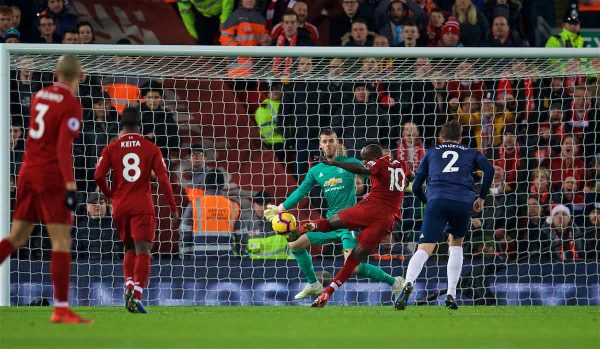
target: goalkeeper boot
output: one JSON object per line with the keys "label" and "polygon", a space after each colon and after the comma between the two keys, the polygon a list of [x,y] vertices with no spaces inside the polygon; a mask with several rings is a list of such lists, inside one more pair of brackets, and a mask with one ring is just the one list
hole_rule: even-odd
{"label": "goalkeeper boot", "polygon": [[312,284],[308,284],[304,287],[302,291],[295,295],[294,299],[297,300],[303,299],[312,295],[317,295],[323,292],[324,287],[323,286],[321,282],[318,281]]}
{"label": "goalkeeper boot", "polygon": [[68,307],[59,307],[54,309],[51,319],[52,324],[53,323],[78,324],[89,324],[93,322],[78,315],[74,312]]}
{"label": "goalkeeper boot", "polygon": [[456,302],[456,299],[451,295],[447,295],[445,302],[445,306],[449,309],[452,310],[456,310],[459,308]]}
{"label": "goalkeeper boot", "polygon": [[317,299],[315,300],[311,306],[311,307],[318,308],[324,308],[327,303],[330,297],[329,293],[323,292],[325,293],[321,293]]}
{"label": "goalkeeper boot", "polygon": [[395,277],[396,281],[392,287],[392,294],[394,299],[396,299],[402,290],[404,285],[405,279],[401,276],[397,276]]}
{"label": "goalkeeper boot", "polygon": [[396,300],[394,304],[395,309],[398,310],[403,310],[407,307],[407,303],[410,295],[412,293],[413,289],[412,283],[408,282],[404,286],[402,290]]}

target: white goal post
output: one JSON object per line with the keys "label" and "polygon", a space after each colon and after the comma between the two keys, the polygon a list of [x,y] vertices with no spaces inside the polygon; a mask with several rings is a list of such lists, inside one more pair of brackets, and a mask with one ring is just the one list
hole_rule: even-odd
{"label": "white goal post", "polygon": [[[240,80],[268,82],[279,80],[292,81],[328,81],[328,63],[334,58],[340,58],[343,70],[335,79],[346,82],[369,82],[380,81],[395,83],[430,80],[457,80],[516,79],[534,77],[541,79],[559,75],[565,77],[600,75],[600,48],[565,49],[527,48],[378,48],[338,47],[260,47],[174,46],[148,45],[142,46],[102,45],[0,44],[0,145],[0,161],[3,165],[0,170],[0,240],[10,233],[11,192],[10,184],[10,137],[8,131],[11,126],[11,70],[14,64],[30,65],[31,69],[51,72],[59,55],[72,54],[81,57],[85,73],[102,75],[122,73],[126,75],[201,80],[229,80],[227,73],[229,65],[237,57],[253,57],[253,71]],[[11,306],[10,257],[0,267],[0,306]],[[297,74],[283,71],[290,68],[279,57],[308,57],[314,59],[314,70]],[[378,69],[379,74],[371,75],[361,69],[365,58],[376,58],[379,65],[385,58],[387,66],[384,73]],[[415,63],[416,59],[427,59],[426,70],[415,73]],[[131,57],[130,64],[119,66],[114,62],[114,57]],[[514,67],[515,62],[523,65],[508,71],[507,66]],[[252,173],[233,173],[235,177]],[[26,64],[22,57],[31,58]],[[278,197],[278,205],[284,197]],[[468,67],[462,65],[468,60]]]}

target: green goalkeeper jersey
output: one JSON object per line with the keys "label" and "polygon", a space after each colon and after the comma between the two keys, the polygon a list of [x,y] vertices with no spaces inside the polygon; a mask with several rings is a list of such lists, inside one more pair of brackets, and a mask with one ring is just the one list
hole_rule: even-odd
{"label": "green goalkeeper jersey", "polygon": [[[306,196],[317,185],[322,188],[322,192],[328,206],[328,210],[326,216],[328,218],[340,211],[356,204],[355,179],[356,175],[338,167],[320,163],[310,168],[304,180],[296,190],[283,202],[283,206],[286,210],[293,207]],[[358,159],[341,156],[336,156],[336,161],[363,164]]]}

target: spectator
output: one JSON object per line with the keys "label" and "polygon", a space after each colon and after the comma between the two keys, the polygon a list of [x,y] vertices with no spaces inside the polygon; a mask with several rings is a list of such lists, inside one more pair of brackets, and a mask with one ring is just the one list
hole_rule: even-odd
{"label": "spectator", "polygon": [[5,42],[4,34],[6,30],[7,30],[12,27],[13,21],[13,14],[11,9],[9,6],[1,5],[0,6],[0,35],[2,35],[2,41]]}
{"label": "spectator", "polygon": [[532,195],[527,198],[526,211],[525,215],[520,213],[519,226],[514,237],[516,240],[516,250],[518,258],[527,256],[528,260],[532,254],[542,252],[541,230],[544,220],[544,216],[542,208],[539,202],[539,197]]}
{"label": "spectator", "polygon": [[113,219],[103,193],[92,192],[87,195],[86,206],[86,213],[76,215],[76,221],[74,233],[73,249],[77,259],[115,259],[115,253],[119,253],[123,251],[123,247],[113,226]]}
{"label": "spectator", "polygon": [[430,12],[428,24],[426,28],[427,40],[427,46],[432,47],[441,46],[442,30],[445,20],[443,10],[435,9]]}
{"label": "spectator", "polygon": [[455,17],[450,17],[443,26],[441,32],[441,39],[438,44],[443,47],[462,47],[463,45],[460,40],[461,39],[460,24],[453,18]]}
{"label": "spectator", "polygon": [[321,127],[339,127],[342,125],[342,121],[333,119],[334,115],[333,113],[339,110],[352,93],[350,84],[342,80],[344,80],[343,76],[345,72],[344,63],[341,58],[334,58],[329,61],[327,79],[328,81],[320,83],[319,88],[320,92],[319,97],[319,112],[322,120]]}
{"label": "spectator", "polygon": [[564,103],[569,97],[563,85],[563,77],[559,76],[554,76],[550,78],[543,81],[543,85],[540,92],[541,106],[545,109],[550,108],[551,104],[558,103],[562,108],[562,104],[568,105],[570,103]]}
{"label": "spectator", "polygon": [[[308,6],[305,2],[301,1],[295,1],[293,6],[293,10],[297,15],[298,27],[302,28],[308,32],[310,36],[311,40],[313,44],[319,44],[319,30],[316,26],[312,24],[307,22],[308,12]],[[283,26],[282,21],[274,26],[271,32],[271,40],[277,40],[283,30]]]}
{"label": "spectator", "polygon": [[12,14],[12,18],[11,27],[18,29],[21,25],[21,21],[22,15],[21,10],[18,6],[14,5],[10,6],[10,7]]}
{"label": "spectator", "polygon": [[550,37],[547,41],[545,47],[554,48],[564,47],[577,48],[582,48],[586,46],[584,38],[579,34],[581,27],[577,11],[573,9],[573,11],[568,12],[566,17],[563,23],[563,28],[561,32]]}
{"label": "spectator", "polygon": [[489,37],[489,23],[485,16],[472,4],[471,0],[456,0],[455,4],[452,7],[452,14],[460,24],[461,42],[468,47],[479,46]]}
{"label": "spectator", "polygon": [[411,20],[404,21],[402,32],[403,40],[399,45],[401,47],[417,47],[419,42],[420,36],[419,28],[415,22]]}
{"label": "spectator", "polygon": [[[562,108],[562,104],[560,103],[553,103],[550,107],[548,111],[548,125],[549,123],[551,137],[556,139],[560,144],[568,132],[566,125],[564,121],[564,116]],[[557,150],[561,150],[558,147]]]}
{"label": "spectator", "polygon": [[553,157],[550,162],[550,167],[552,182],[552,189],[557,190],[561,189],[561,184],[565,181],[567,177],[574,177],[577,181],[576,185],[578,189],[582,189],[584,184],[585,170],[585,165],[580,155],[579,156],[578,146],[574,137],[570,135],[563,137],[561,145],[561,151],[559,157]]}
{"label": "spectator", "polygon": [[342,37],[341,41],[343,46],[356,47],[363,47],[367,46],[372,47],[375,34],[369,32],[366,22],[360,18],[355,19],[351,26],[351,31]]}
{"label": "spectator", "polygon": [[[313,44],[307,31],[303,28],[299,28],[297,23],[297,13],[290,11],[284,14],[282,18],[282,26],[283,28],[277,40],[272,43],[272,45],[279,46],[311,46]],[[274,73],[283,77],[289,77],[292,62],[292,58],[288,57],[283,59],[280,57],[275,57],[273,64]]]}
{"label": "spectator", "polygon": [[64,0],[48,0],[47,4],[47,8],[42,12],[42,16],[45,15],[49,15],[55,18],[55,23],[56,25],[55,32],[59,37],[63,36],[66,31],[76,27],[78,21],[78,17],[74,14],[69,11],[65,6]]}
{"label": "spectator", "polygon": [[[319,92],[319,83],[305,80],[303,81],[295,81],[284,86],[283,89],[281,114],[284,131],[284,137],[286,141],[286,149],[295,149],[296,153],[296,176],[304,176],[308,169],[310,155],[318,152],[319,147],[318,142],[318,137],[321,126],[328,121],[320,119]],[[312,64],[299,64],[300,67],[308,68],[312,67]],[[299,62],[306,62],[306,58],[298,59]],[[310,72],[302,72],[303,75],[310,75]]]}
{"label": "spectator", "polygon": [[504,129],[501,146],[499,148],[495,147],[492,152],[492,157],[494,160],[494,164],[502,169],[505,175],[505,181],[507,186],[505,189],[506,192],[521,191],[518,187],[526,182],[527,172],[527,159],[525,150],[517,143],[517,139],[514,128],[508,127]]}
{"label": "spectator", "polygon": [[585,234],[584,238],[585,244],[585,259],[589,261],[593,261],[600,262],[600,209],[594,208],[589,214],[586,221],[585,228]]}
{"label": "spectator", "polygon": [[538,198],[538,202],[541,206],[542,209],[545,214],[549,214],[549,205],[551,201],[551,181],[550,183],[551,174],[549,170],[543,169],[535,169],[532,173],[529,188],[528,195],[534,195]]}
{"label": "spectator", "polygon": [[55,17],[47,14],[39,17],[38,20],[38,24],[39,36],[35,42],[38,43],[61,43],[61,36],[55,32],[56,26],[56,22]]}
{"label": "spectator", "polygon": [[[224,46],[255,46],[262,45],[269,46],[270,40],[265,25],[265,19],[259,11],[254,8],[256,4],[256,0],[242,0],[239,7],[233,12],[221,27],[220,43]],[[228,76],[232,78],[245,78],[252,74],[253,59],[250,57],[237,57],[230,65],[228,69]],[[236,86],[236,90],[241,89]]]}
{"label": "spectator", "polygon": [[269,95],[256,110],[255,115],[255,119],[263,144],[274,151],[277,156],[279,161],[283,163],[285,162],[285,158],[284,139],[279,126],[280,124],[279,117],[282,95],[282,87],[281,83],[271,83],[270,86]]}
{"label": "spectator", "polygon": [[397,142],[397,146],[395,160],[402,160],[408,163],[411,168],[414,172],[418,168],[421,161],[425,154],[425,150],[419,132],[417,125],[412,122],[406,122],[402,127],[401,137]]}
{"label": "spectator", "polygon": [[515,33],[512,32],[507,20],[505,16],[500,15],[493,18],[492,29],[492,34],[490,38],[484,45],[490,47],[520,47],[525,46],[523,42],[518,37]]}
{"label": "spectator", "polygon": [[375,94],[368,90],[366,85],[358,83],[354,85],[354,94],[351,103],[344,104],[337,114],[343,121],[343,130],[337,133],[343,135],[344,143],[348,149],[350,156],[357,157],[364,146],[371,142],[376,141],[380,142],[384,148],[389,146],[390,130],[390,115],[375,102]]}
{"label": "spectator", "polygon": [[386,37],[382,35],[376,35],[373,41],[373,47],[388,47],[390,46],[387,37]]}
{"label": "spectator", "polygon": [[547,245],[551,245],[550,249],[553,257],[562,262],[572,260],[580,260],[583,256],[583,235],[578,227],[572,223],[571,216],[568,208],[563,205],[556,205],[552,210],[550,215],[543,226],[541,232],[542,241],[547,241]]}
{"label": "spectator", "polygon": [[4,31],[2,35],[5,44],[6,43],[21,43],[20,39],[21,37],[20,33],[16,28],[12,27]]}
{"label": "spectator", "polygon": [[11,99],[10,97],[11,104],[10,106],[11,114],[22,116],[22,125],[26,131],[29,127],[29,118],[31,102],[34,93],[43,88],[43,83],[48,80],[52,81],[52,75],[47,76],[44,74],[29,69],[33,65],[33,61],[29,59],[24,59],[21,63],[24,67],[16,71],[12,71],[10,81]]}
{"label": "spectator", "polygon": [[564,205],[569,208],[571,214],[574,218],[575,223],[579,225],[583,224],[583,215],[585,207],[584,204],[584,193],[576,188],[576,181],[574,177],[567,177],[564,182],[561,183],[561,187],[560,191],[554,193],[552,197],[552,204],[560,204]]}
{"label": "spectator", "polygon": [[247,228],[251,237],[271,235],[274,233],[272,226],[270,222],[266,221],[264,215],[264,211],[268,204],[273,204],[276,202],[265,192],[259,192],[253,196],[252,205],[252,209],[253,213],[252,218],[247,227]]}
{"label": "spectator", "polygon": [[234,6],[234,0],[209,0],[205,1],[193,0],[179,0],[177,3],[182,20],[186,29],[192,38],[198,41],[198,45],[209,45],[213,44],[218,35],[220,25],[224,24],[233,10]]}
{"label": "spectator", "polygon": [[[390,2],[389,0],[384,0],[379,3],[377,10],[383,12],[382,7],[387,6],[387,16],[378,19],[383,23],[378,29],[378,33],[386,37],[391,46],[401,46],[401,44],[404,40],[403,31],[403,25],[408,19],[412,20],[411,24],[416,25],[418,30],[418,23],[424,18],[424,14],[421,8],[411,0],[403,0],[405,1],[395,0]],[[405,4],[414,14],[408,18],[407,14],[407,9],[405,9]]]}
{"label": "spectator", "polygon": [[330,46],[340,46],[342,42],[342,38],[346,33],[351,32],[351,28],[352,24],[356,19],[361,18],[366,21],[368,29],[373,29],[373,25],[363,16],[359,15],[359,0],[340,0],[343,11],[338,17],[332,18],[330,25]]}
{"label": "spectator", "polygon": [[150,81],[142,86],[141,90],[142,102],[140,106],[142,125],[142,134],[148,139],[154,142],[161,150],[164,159],[169,160],[169,151],[174,150],[178,150],[180,145],[180,139],[178,125],[172,113],[164,109],[163,92],[163,85],[155,81]]}
{"label": "spectator", "polygon": [[596,193],[600,192],[600,154],[596,154],[589,163],[588,170],[586,174],[586,183],[584,189],[585,192],[590,193]]}
{"label": "spectator", "polygon": [[11,181],[16,184],[16,179],[23,161],[23,158],[25,146],[24,131],[20,117],[13,117],[11,121],[10,132],[10,171]]}
{"label": "spectator", "polygon": [[[384,28],[388,24],[391,17],[395,17],[396,24],[408,19],[412,20],[418,24],[419,29],[423,29],[426,23],[428,14],[420,4],[421,0],[416,1],[412,0],[381,0],[378,4],[375,10],[375,28],[378,31]],[[399,2],[402,6],[394,4]]]}
{"label": "spectator", "polygon": [[[204,174],[204,183],[198,188],[193,188],[201,190],[192,190],[188,191],[188,196],[190,201],[192,222],[191,228],[195,234],[208,233],[233,233],[240,228],[239,216],[240,212],[238,204],[230,200],[221,193],[225,182],[222,172],[216,169],[209,169]],[[189,222],[190,214],[182,219],[181,227],[183,231],[187,231],[190,227]],[[186,208],[186,212],[190,211]]]}
{"label": "spectator", "polygon": [[92,26],[91,23],[90,23],[86,21],[82,21],[77,24],[77,30],[79,35],[80,43],[83,44],[91,44],[95,43],[95,34]]}
{"label": "spectator", "polygon": [[583,145],[585,151],[583,155],[587,157],[591,156],[596,153],[598,149],[597,145],[598,141],[596,138],[596,125],[597,109],[593,107],[592,98],[589,89],[584,85],[582,86],[577,86],[573,94],[573,98],[571,108],[567,115],[567,123],[571,132],[572,132]]}
{"label": "spectator", "polygon": [[520,0],[490,0],[486,2],[483,10],[488,20],[493,22],[500,16],[506,18],[506,25],[513,30],[516,38],[524,38],[524,32],[521,25],[522,21],[521,14],[522,5]]}
{"label": "spectator", "polygon": [[65,31],[63,36],[62,43],[65,44],[80,44],[79,32],[78,30],[74,28],[75,29],[70,29]]}

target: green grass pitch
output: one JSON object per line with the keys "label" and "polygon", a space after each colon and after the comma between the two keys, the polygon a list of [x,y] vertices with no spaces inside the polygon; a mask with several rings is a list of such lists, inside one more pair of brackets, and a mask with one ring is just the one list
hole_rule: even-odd
{"label": "green grass pitch", "polygon": [[400,313],[389,307],[327,307],[323,309],[313,309],[308,307],[287,306],[283,307],[149,307],[150,314],[130,314],[122,307],[80,307],[75,309],[81,314],[95,320],[93,325],[54,325],[49,322],[51,307],[0,307],[0,349],[14,348],[157,348],[161,349],[182,348],[435,348],[579,348],[600,348],[600,307],[464,307],[452,312],[442,307],[410,307]]}

